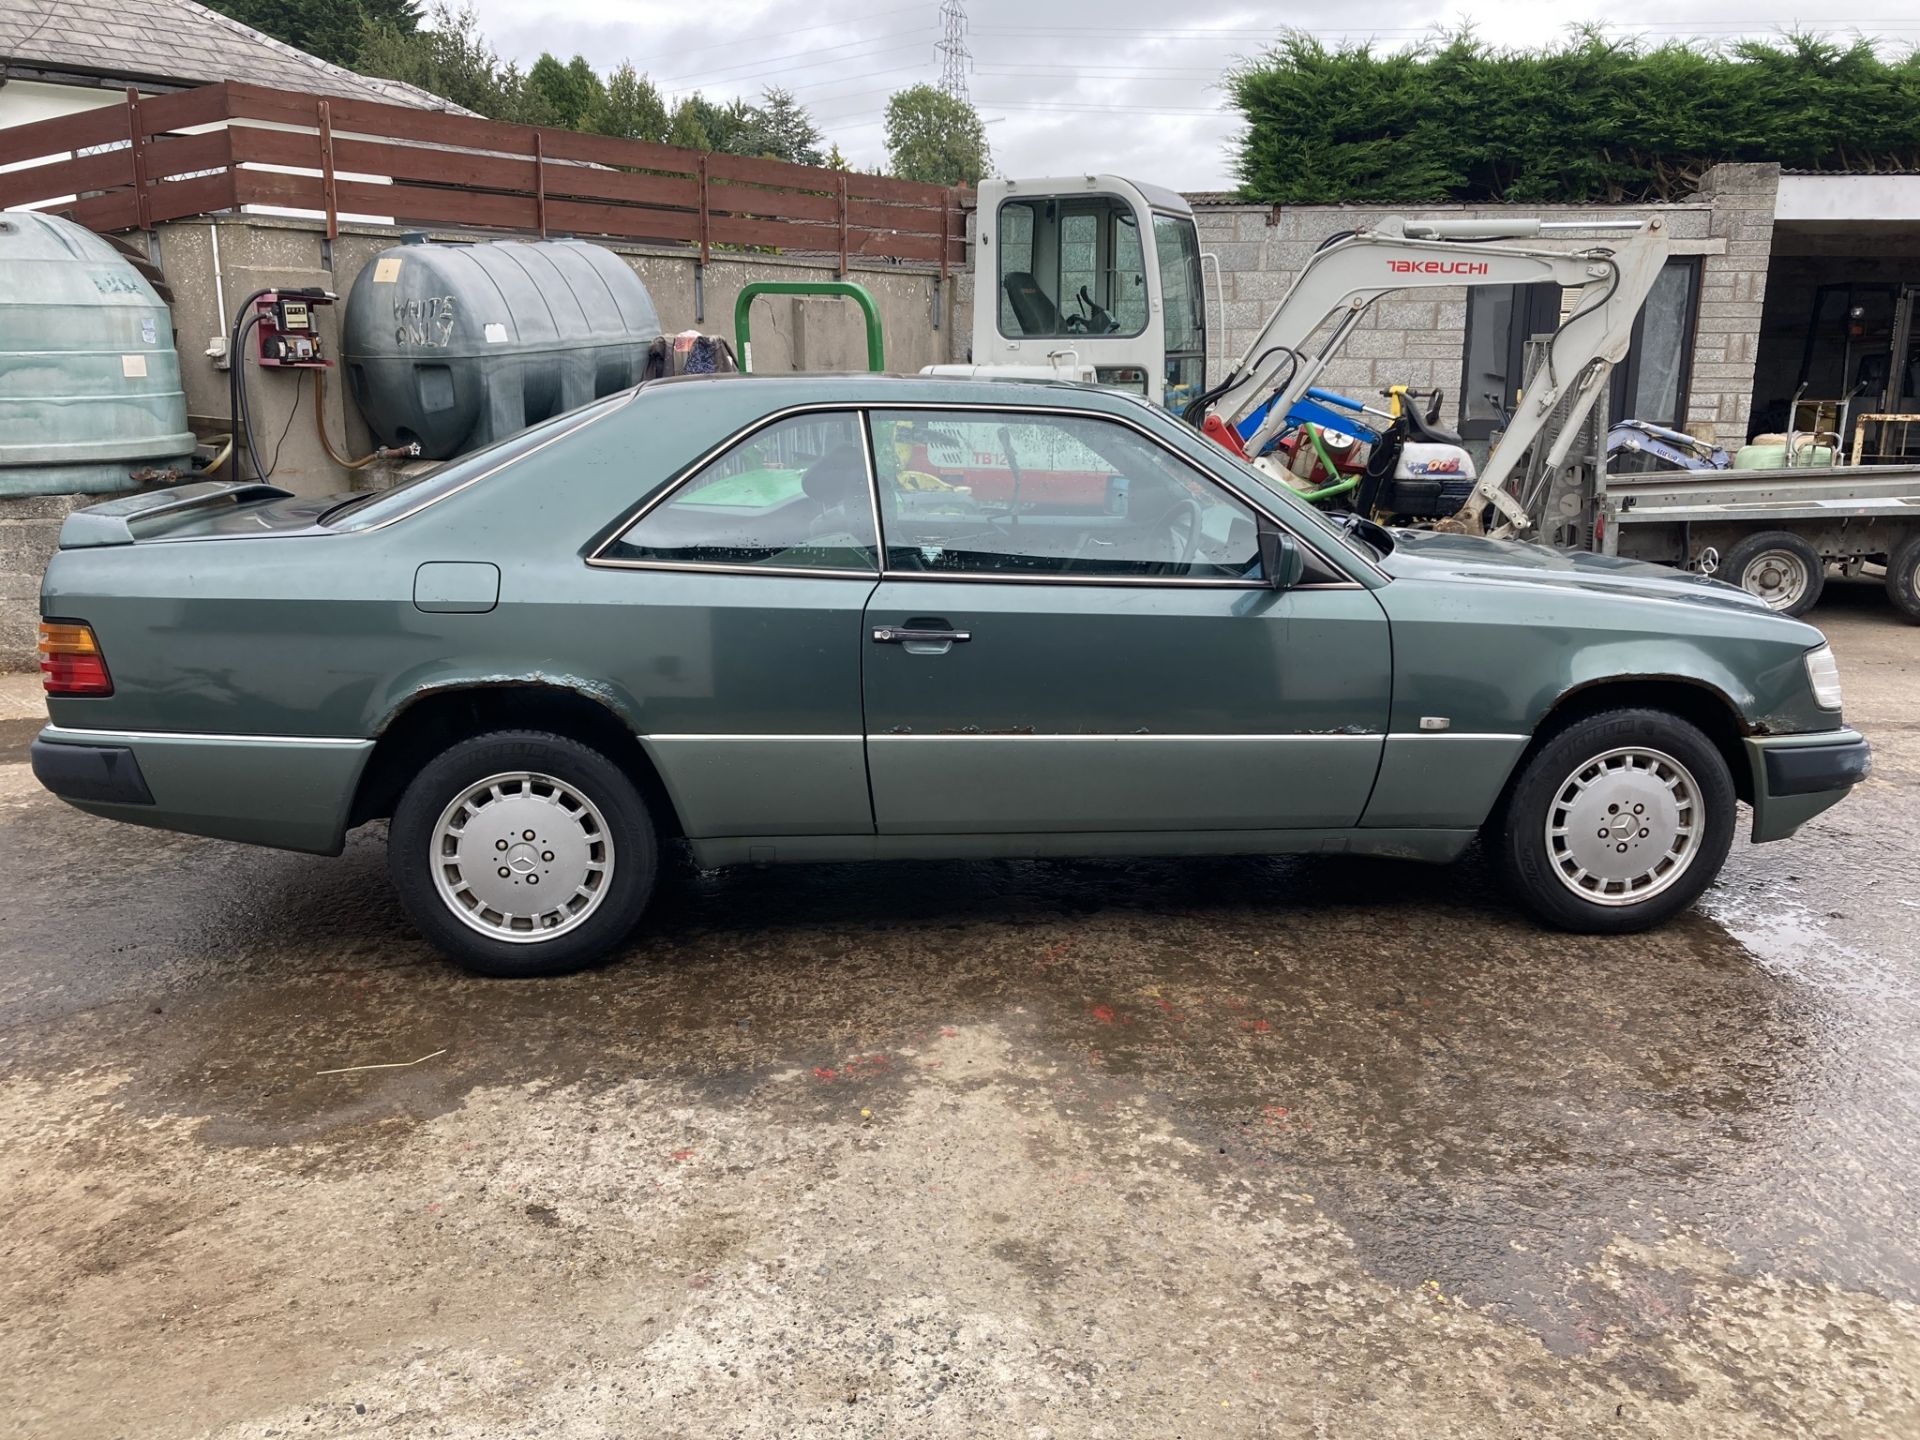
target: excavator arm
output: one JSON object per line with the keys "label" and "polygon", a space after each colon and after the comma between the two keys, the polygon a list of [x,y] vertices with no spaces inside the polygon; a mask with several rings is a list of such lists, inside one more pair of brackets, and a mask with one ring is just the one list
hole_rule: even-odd
{"label": "excavator arm", "polygon": [[[1536,219],[1466,220],[1387,220],[1337,239],[1317,251],[1212,398],[1212,413],[1236,427],[1270,398],[1274,401],[1246,442],[1249,453],[1259,454],[1282,428],[1288,409],[1319,378],[1367,310],[1383,295],[1404,289],[1554,283],[1577,294],[1550,346],[1546,367],[1531,385],[1480,475],[1462,520],[1490,502],[1502,515],[1498,533],[1527,529],[1534,521],[1505,486],[1523,454],[1537,440],[1563,399],[1571,404],[1545,458],[1550,469],[1562,465],[1609,372],[1627,354],[1633,322],[1667,259],[1669,243],[1664,221],[1547,222]],[[1607,245],[1569,252],[1493,243],[1562,232],[1628,231]]]}

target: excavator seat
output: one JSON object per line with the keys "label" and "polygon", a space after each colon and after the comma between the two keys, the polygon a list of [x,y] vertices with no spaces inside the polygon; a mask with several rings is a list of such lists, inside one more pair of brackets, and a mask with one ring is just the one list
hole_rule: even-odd
{"label": "excavator seat", "polygon": [[1408,423],[1409,438],[1417,442],[1444,444],[1459,446],[1464,443],[1460,434],[1455,430],[1430,421],[1417,406],[1409,404],[1406,408],[1405,413]]}
{"label": "excavator seat", "polygon": [[1031,272],[1008,272],[1003,279],[1003,288],[1023,334],[1033,336],[1052,336],[1060,333],[1060,318],[1058,309],[1053,301],[1039,286]]}

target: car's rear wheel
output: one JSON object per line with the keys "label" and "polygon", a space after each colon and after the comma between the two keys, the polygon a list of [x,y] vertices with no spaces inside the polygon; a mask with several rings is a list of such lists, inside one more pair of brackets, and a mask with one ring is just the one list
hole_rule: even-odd
{"label": "car's rear wheel", "polygon": [[475,973],[504,978],[554,975],[589,964],[617,946],[637,922],[651,896],[657,868],[657,846],[645,803],[628,777],[604,755],[574,740],[543,731],[501,731],[461,741],[427,764],[408,786],[396,807],[389,833],[389,870],[410,917],[439,949]]}
{"label": "car's rear wheel", "polygon": [[1611,710],[1576,720],[1546,741],[1526,760],[1500,820],[1499,849],[1505,870],[1529,909],[1546,922],[1568,929],[1596,933],[1626,933],[1658,924],[1691,904],[1716,877],[1730,849],[1735,818],[1736,793],[1726,762],[1708,738],[1687,721],[1656,709]]}
{"label": "car's rear wheel", "polygon": [[1773,610],[1796,618],[1817,604],[1825,584],[1825,565],[1817,550],[1803,538],[1789,531],[1759,533],[1742,540],[1730,548],[1717,578],[1725,579],[1763,600]]}

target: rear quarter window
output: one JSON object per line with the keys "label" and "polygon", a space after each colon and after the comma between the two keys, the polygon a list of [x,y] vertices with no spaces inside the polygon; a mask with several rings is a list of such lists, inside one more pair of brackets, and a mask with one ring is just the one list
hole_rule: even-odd
{"label": "rear quarter window", "polygon": [[438,468],[393,489],[345,502],[321,518],[327,528],[350,532],[371,529],[412,514],[604,416],[630,402],[636,392],[629,390],[534,425],[490,446],[450,460]]}

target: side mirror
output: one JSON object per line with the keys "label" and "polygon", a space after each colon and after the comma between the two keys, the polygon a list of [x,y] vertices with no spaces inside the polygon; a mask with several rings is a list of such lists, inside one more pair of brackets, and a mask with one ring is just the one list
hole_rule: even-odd
{"label": "side mirror", "polygon": [[1258,536],[1262,575],[1268,587],[1277,591],[1290,589],[1299,584],[1304,573],[1304,555],[1295,539],[1288,533],[1270,525],[1263,525]]}

